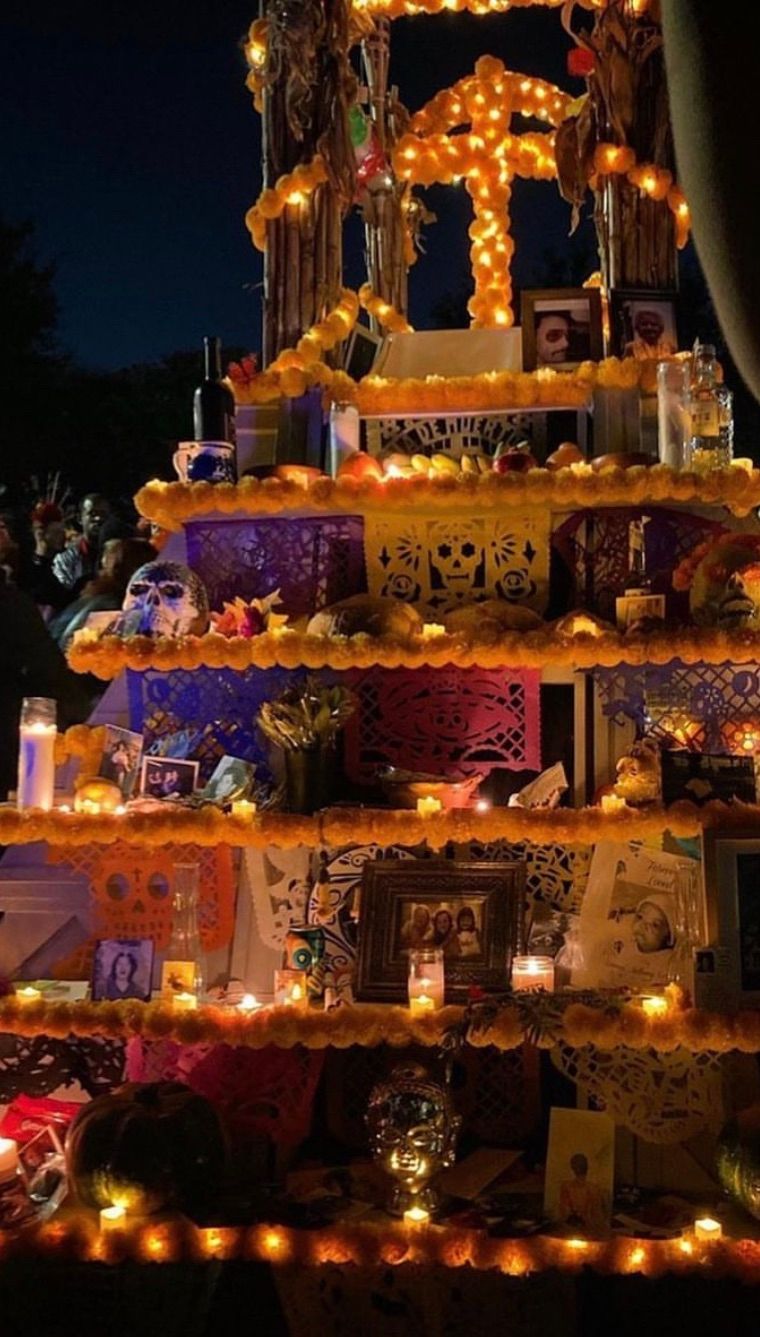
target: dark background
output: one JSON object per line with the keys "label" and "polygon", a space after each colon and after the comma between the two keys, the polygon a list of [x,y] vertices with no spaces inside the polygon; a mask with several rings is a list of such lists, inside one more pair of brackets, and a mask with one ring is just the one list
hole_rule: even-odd
{"label": "dark background", "polygon": [[[250,243],[243,216],[259,191],[260,122],[244,84],[246,69],[241,43],[257,10],[251,0],[135,0],[130,4],[5,0],[0,21],[3,62],[0,114],[4,128],[0,161],[0,442],[3,452],[0,476],[16,485],[31,472],[60,468],[74,485],[128,494],[150,473],[169,475],[172,444],[191,433],[190,400],[203,333],[220,333],[230,356],[260,348],[261,257]],[[411,111],[470,70],[479,54],[499,55],[510,68],[544,76],[577,93],[584,85],[566,75],[567,38],[556,12],[538,8],[490,18],[446,14],[393,23],[391,76]],[[590,215],[568,240],[570,216],[553,183],[517,182],[512,201],[515,287],[576,284],[597,265]],[[411,272],[411,319],[418,328],[467,324],[469,200],[461,187],[426,191],[425,202],[439,218],[426,232],[426,253]],[[682,344],[719,336],[696,259],[689,249],[682,264]],[[354,285],[361,280],[361,226],[356,215],[346,230],[346,280]],[[737,453],[750,453],[742,421],[755,407],[744,395],[737,407],[740,429]],[[21,236],[17,226],[27,220],[33,229]]]}

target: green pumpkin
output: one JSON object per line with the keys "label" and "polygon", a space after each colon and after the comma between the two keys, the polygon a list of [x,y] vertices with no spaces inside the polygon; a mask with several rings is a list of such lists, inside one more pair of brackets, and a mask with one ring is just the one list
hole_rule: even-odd
{"label": "green pumpkin", "polygon": [[74,1120],[67,1135],[66,1156],[69,1181],[76,1196],[88,1206],[102,1208],[117,1203],[133,1214],[143,1215],[162,1210],[180,1210],[193,1217],[204,1212],[219,1189],[226,1159],[224,1139],[218,1117],[211,1103],[181,1083],[161,1082],[125,1085],[84,1105]]}
{"label": "green pumpkin", "polygon": [[719,1137],[716,1152],[716,1166],[721,1187],[755,1218],[760,1219],[760,1106],[753,1106],[741,1112],[724,1127]]}

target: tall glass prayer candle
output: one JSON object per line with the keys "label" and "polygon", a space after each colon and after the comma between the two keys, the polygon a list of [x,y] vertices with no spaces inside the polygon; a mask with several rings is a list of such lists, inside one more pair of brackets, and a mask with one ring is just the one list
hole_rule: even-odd
{"label": "tall glass prayer candle", "polygon": [[[436,1009],[443,1006],[445,987],[444,954],[442,948],[428,946],[409,950],[408,990],[410,1009],[418,1012]],[[414,916],[416,908],[412,907],[410,926],[413,933],[415,927]]]}
{"label": "tall glass prayer candle", "polygon": [[18,771],[17,804],[19,809],[39,808],[48,811],[53,806],[55,770],[56,702],[52,699],[37,697],[28,697],[23,700],[21,709]]}

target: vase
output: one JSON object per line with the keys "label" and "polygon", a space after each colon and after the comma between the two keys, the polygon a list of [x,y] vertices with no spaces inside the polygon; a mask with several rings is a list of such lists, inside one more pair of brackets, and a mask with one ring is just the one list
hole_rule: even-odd
{"label": "vase", "polygon": [[333,795],[335,771],[335,748],[328,746],[294,750],[286,750],[284,754],[285,770],[285,801],[288,812],[309,815],[329,805]]}

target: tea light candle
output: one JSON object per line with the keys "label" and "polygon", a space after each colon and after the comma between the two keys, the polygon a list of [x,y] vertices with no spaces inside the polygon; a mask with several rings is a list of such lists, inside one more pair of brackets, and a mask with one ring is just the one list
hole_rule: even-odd
{"label": "tea light candle", "polygon": [[262,1005],[254,994],[246,993],[237,1005],[237,1010],[244,1014],[251,1013],[260,1009]]}
{"label": "tea light candle", "polygon": [[274,1001],[276,1005],[291,1007],[297,1010],[308,1010],[308,996],[306,972],[287,968],[274,971]]}
{"label": "tea light candle", "polygon": [[100,1210],[99,1215],[99,1224],[101,1232],[107,1232],[117,1230],[123,1230],[126,1225],[126,1208],[122,1205],[114,1205]]}
{"label": "tea light candle", "polygon": [[314,466],[295,464],[281,464],[276,467],[275,474],[278,479],[296,484],[306,489],[310,484],[323,476],[322,471]]}
{"label": "tea light candle", "polygon": [[424,818],[429,818],[441,812],[443,806],[441,800],[431,796],[425,796],[417,799],[417,811],[420,816]]}
{"label": "tea light candle", "polygon": [[720,1239],[723,1233],[721,1223],[713,1218],[705,1217],[695,1219],[694,1224],[694,1234],[696,1239],[706,1241],[712,1241]]}
{"label": "tea light candle", "polygon": [[436,1010],[436,1005],[432,997],[423,993],[410,998],[409,1003],[410,1011],[413,1016]]}
{"label": "tea light candle", "polygon": [[196,994],[186,991],[174,993],[172,996],[172,1011],[177,1012],[188,1012],[197,1009],[198,1005],[198,999]]}
{"label": "tea light candle", "polygon": [[421,638],[424,640],[430,640],[445,635],[447,630],[444,624],[424,623],[421,632]]}
{"label": "tea light candle", "polygon": [[551,957],[543,956],[521,955],[513,958],[511,982],[513,991],[529,991],[543,989],[551,993],[554,989],[554,962]]}
{"label": "tea light candle", "polygon": [[404,1211],[403,1218],[404,1225],[408,1228],[413,1229],[417,1229],[430,1223],[430,1213],[422,1207],[416,1205]]}
{"label": "tea light candle", "polygon": [[25,1004],[35,1002],[41,999],[42,995],[41,990],[35,987],[29,985],[15,990],[15,996],[20,1002]]}
{"label": "tea light candle", "polygon": [[231,809],[233,817],[243,820],[251,821],[256,813],[257,809],[256,803],[245,799],[233,800]]}
{"label": "tea light candle", "polygon": [[614,813],[619,813],[626,810],[627,806],[626,800],[613,794],[604,794],[601,799],[601,806],[602,812],[609,814]]}
{"label": "tea light candle", "polygon": [[8,1138],[0,1138],[0,1181],[8,1178],[18,1170],[19,1166],[18,1146],[15,1140]]}
{"label": "tea light candle", "polygon": [[662,994],[645,995],[640,999],[642,1009],[647,1016],[651,1018],[664,1015],[668,1010],[668,999]]}
{"label": "tea light candle", "polygon": [[53,805],[55,772],[56,701],[46,698],[29,697],[23,700],[20,720],[17,797],[18,809],[38,808],[49,812]]}

